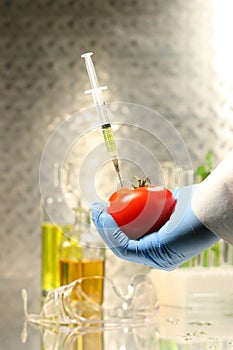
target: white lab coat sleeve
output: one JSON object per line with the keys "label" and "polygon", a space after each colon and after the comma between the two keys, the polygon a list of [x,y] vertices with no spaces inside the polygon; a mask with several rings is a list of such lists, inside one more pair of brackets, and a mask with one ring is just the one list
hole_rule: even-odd
{"label": "white lab coat sleeve", "polygon": [[192,200],[192,209],[201,222],[215,234],[229,243],[233,245],[233,149],[228,155],[206,179],[196,187]]}

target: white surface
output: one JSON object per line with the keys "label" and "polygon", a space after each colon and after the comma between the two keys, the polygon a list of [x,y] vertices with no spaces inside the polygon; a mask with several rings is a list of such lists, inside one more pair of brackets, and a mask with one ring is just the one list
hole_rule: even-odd
{"label": "white surface", "polygon": [[223,267],[211,268],[200,267],[188,268],[182,268],[169,272],[158,270],[152,270],[149,272],[149,276],[153,282],[157,291],[157,293],[160,305],[164,305],[180,307],[184,308],[188,307],[200,310],[201,308],[208,309],[212,308],[217,309],[229,309],[230,305],[233,314],[233,266],[221,266]]}

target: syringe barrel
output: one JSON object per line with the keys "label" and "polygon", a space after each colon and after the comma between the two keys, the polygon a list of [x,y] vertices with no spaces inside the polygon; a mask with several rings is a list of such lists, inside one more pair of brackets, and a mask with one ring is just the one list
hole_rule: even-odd
{"label": "syringe barrel", "polygon": [[96,106],[97,114],[99,119],[100,125],[110,124],[110,121],[108,116],[108,112],[104,103],[102,105],[96,104]]}
{"label": "syringe barrel", "polygon": [[113,133],[111,126],[112,125],[108,122],[109,123],[102,124],[101,127],[105,142],[106,148],[108,153],[111,158],[116,158],[118,157],[117,148],[114,138]]}

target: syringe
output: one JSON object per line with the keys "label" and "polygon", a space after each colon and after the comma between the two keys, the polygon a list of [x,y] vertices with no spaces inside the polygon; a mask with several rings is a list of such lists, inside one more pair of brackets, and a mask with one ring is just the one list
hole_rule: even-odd
{"label": "syringe", "polygon": [[91,83],[92,89],[85,91],[86,94],[91,93],[93,98],[94,104],[96,108],[100,123],[101,128],[104,138],[107,151],[113,163],[115,171],[116,171],[120,182],[121,187],[123,187],[122,178],[121,178],[119,162],[117,149],[112,130],[111,124],[108,116],[108,112],[105,105],[102,94],[102,91],[107,89],[107,86],[101,87],[99,86],[93,63],[91,57],[94,54],[91,52],[81,55],[81,57],[85,59],[85,62],[89,78]]}

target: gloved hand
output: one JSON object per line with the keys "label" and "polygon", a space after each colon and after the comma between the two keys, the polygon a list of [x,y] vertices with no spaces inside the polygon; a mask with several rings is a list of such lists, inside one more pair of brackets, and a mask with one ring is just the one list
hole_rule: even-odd
{"label": "gloved hand", "polygon": [[191,206],[191,197],[196,186],[181,187],[181,188],[172,192],[177,200],[175,209],[168,222],[158,231],[147,235],[137,240],[131,240],[123,233],[114,220],[106,211],[105,206],[97,203],[93,205],[92,212],[92,219],[99,233],[104,241],[117,256],[126,260],[146,265],[155,268],[166,270],[172,270],[186,261],[199,254],[200,252],[209,247],[219,240],[219,237],[214,234],[205,226],[201,222],[195,215]]}

